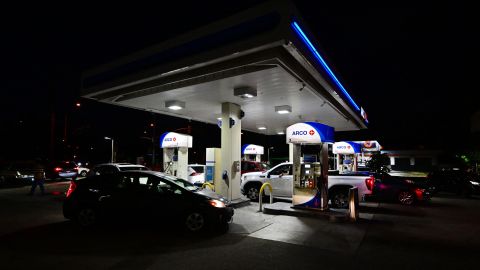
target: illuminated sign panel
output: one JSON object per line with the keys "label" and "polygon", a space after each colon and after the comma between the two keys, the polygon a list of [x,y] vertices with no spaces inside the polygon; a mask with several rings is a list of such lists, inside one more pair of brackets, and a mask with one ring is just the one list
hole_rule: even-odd
{"label": "illuminated sign panel", "polygon": [[163,134],[162,134],[160,138],[160,147],[163,148],[169,148],[186,147],[191,148],[192,146],[192,137],[189,135],[182,134],[173,132],[167,132]]}
{"label": "illuminated sign panel", "polygon": [[302,123],[299,123],[292,125],[287,128],[286,137],[286,143],[307,144],[316,144],[328,142],[334,142],[333,137],[334,133],[334,129],[329,126],[314,122],[306,122]]}

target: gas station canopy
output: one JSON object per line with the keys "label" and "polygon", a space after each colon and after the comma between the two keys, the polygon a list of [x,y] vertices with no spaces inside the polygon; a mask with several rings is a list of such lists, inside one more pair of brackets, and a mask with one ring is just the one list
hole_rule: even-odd
{"label": "gas station canopy", "polygon": [[341,141],[343,142],[338,142],[334,143],[332,148],[333,152],[333,154],[354,154],[361,153],[362,147],[362,145],[361,144],[357,142],[347,141]]}
{"label": "gas station canopy", "polygon": [[288,126],[300,122],[319,122],[332,127],[339,131],[365,129],[367,120],[361,116],[363,110],[348,93],[325,60],[316,40],[296,11],[295,7],[288,3],[272,1],[162,43],[83,73],[82,96],[102,102],[215,124],[221,116],[222,103],[238,104],[245,113],[241,120],[243,129],[268,135],[283,134]]}
{"label": "gas station canopy", "polygon": [[264,153],[264,147],[262,146],[251,144],[246,144],[242,146],[242,154],[247,155],[263,155]]}
{"label": "gas station canopy", "polygon": [[192,146],[192,136],[189,135],[172,132],[166,132],[160,136],[160,147],[163,148],[178,148],[182,147],[191,148]]}

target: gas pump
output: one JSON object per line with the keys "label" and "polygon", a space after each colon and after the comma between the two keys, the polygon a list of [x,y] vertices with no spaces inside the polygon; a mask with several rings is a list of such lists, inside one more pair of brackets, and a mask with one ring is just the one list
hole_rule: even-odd
{"label": "gas pump", "polygon": [[333,154],[336,155],[336,167],[340,174],[357,171],[358,161],[358,156],[361,152],[361,146],[359,143],[350,141],[344,141],[340,142],[333,143]]}
{"label": "gas pump", "polygon": [[314,122],[306,122],[292,125],[287,128],[286,143],[291,144],[290,148],[293,165],[293,192],[292,203],[294,208],[304,208],[324,210],[328,210],[328,144],[334,142],[333,138],[334,130],[332,127]]}
{"label": "gas pump", "polygon": [[243,160],[250,161],[255,161],[259,162],[261,161],[261,157],[264,153],[264,147],[262,146],[251,144],[246,144],[242,146],[242,150]]}
{"label": "gas pump", "polygon": [[192,137],[189,135],[181,134],[173,132],[167,132],[162,134],[160,138],[160,146],[163,150],[163,162],[164,172],[168,174],[176,176],[183,179],[188,179],[188,148],[192,148]]}

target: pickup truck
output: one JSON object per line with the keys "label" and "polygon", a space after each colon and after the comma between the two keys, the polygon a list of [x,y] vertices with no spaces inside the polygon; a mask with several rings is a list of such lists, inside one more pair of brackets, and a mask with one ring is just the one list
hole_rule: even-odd
{"label": "pickup truck", "polygon": [[[272,189],[273,197],[291,200],[292,196],[293,188],[292,163],[286,162],[278,165],[265,172],[256,172],[246,173],[241,176],[241,192],[252,200],[258,200],[259,195],[259,191],[263,183],[268,182],[272,185]],[[367,172],[361,172],[349,174],[344,174],[340,175],[337,171],[330,171],[328,177],[328,194],[333,208],[348,208],[348,193],[350,188],[354,187],[358,187],[359,197],[363,200],[366,196],[371,194],[375,178]],[[265,195],[270,195],[269,189],[265,189]]]}

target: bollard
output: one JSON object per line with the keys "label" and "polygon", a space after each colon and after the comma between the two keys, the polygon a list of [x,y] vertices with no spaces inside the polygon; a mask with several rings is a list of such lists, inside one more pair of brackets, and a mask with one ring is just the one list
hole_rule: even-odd
{"label": "bollard", "polygon": [[354,221],[354,222],[358,221],[359,215],[359,209],[358,211],[359,205],[359,201],[358,188],[356,187],[354,187],[349,189],[349,217],[350,221]]}
{"label": "bollard", "polygon": [[265,187],[268,187],[270,192],[270,204],[274,203],[273,202],[273,194],[272,187],[270,183],[266,182],[261,187],[259,193],[259,212],[263,212],[262,204],[263,206],[262,197],[263,191]]}
{"label": "bollard", "polygon": [[204,182],[202,185],[202,189],[203,189],[207,186],[213,191],[215,191],[214,185],[212,185],[212,184],[208,182]]}

